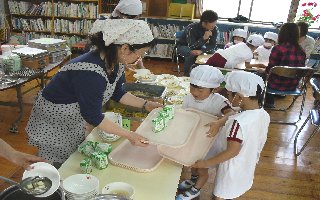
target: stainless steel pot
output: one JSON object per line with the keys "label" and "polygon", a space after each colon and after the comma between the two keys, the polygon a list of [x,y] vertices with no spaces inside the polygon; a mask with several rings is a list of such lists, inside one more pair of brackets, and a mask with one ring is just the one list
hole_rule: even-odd
{"label": "stainless steel pot", "polygon": [[29,195],[23,192],[16,186],[11,186],[9,187],[0,193],[0,199],[3,200],[65,200],[65,195],[63,189],[59,188],[56,192],[51,195],[47,197],[40,197],[42,198],[31,196],[33,195]]}

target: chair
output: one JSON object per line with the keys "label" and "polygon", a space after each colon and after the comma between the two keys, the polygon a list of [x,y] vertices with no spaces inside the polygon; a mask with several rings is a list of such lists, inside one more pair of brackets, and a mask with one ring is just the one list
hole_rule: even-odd
{"label": "chair", "polygon": [[[271,95],[289,96],[293,96],[293,99],[291,103],[288,107],[284,108],[272,108],[272,110],[279,111],[286,111],[290,109],[294,104],[294,103],[300,95],[301,96],[303,97],[302,102],[300,107],[300,111],[299,115],[298,120],[294,122],[282,121],[271,121],[272,123],[276,123],[294,125],[300,120],[302,115],[306,96],[307,84],[314,73],[315,71],[314,69],[307,67],[296,67],[280,66],[276,66],[272,68],[271,69],[265,80],[265,86],[262,104],[263,106],[265,103],[265,99],[266,93],[273,94]],[[281,91],[268,88],[268,83],[271,76],[271,74],[273,74],[284,77],[291,78],[295,78],[300,80],[300,81],[295,90],[289,90]]]}
{"label": "chair", "polygon": [[[311,78],[310,81],[310,83],[313,89],[313,95],[315,99],[315,103],[313,109],[311,109],[308,116],[296,134],[294,142],[295,156],[299,156],[308,144],[314,135],[319,132],[320,128],[320,84],[317,80],[316,78]],[[313,131],[312,133],[307,140],[303,145],[300,150],[298,149],[297,144],[298,139],[299,135],[303,129],[306,124],[311,118],[311,124],[316,127]]]}
{"label": "chair", "polygon": [[180,69],[179,60],[179,56],[183,56],[178,54],[177,45],[178,40],[182,37],[183,31],[177,31],[174,35],[175,40],[174,47],[172,54],[172,60],[173,62],[176,61],[178,74],[180,77],[180,71],[181,73]]}

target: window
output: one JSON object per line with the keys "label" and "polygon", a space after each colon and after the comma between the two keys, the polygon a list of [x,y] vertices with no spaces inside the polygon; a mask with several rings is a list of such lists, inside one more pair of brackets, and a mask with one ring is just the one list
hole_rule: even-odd
{"label": "window", "polygon": [[[237,16],[239,6],[239,2],[241,2],[239,14],[248,18],[250,17],[250,20],[256,21],[271,22],[287,22],[287,20],[291,3],[292,0],[267,0],[269,1],[261,0],[225,0],[224,3],[221,3],[221,0],[203,0],[203,6],[204,10],[208,9],[213,10],[217,12],[219,17],[224,18],[233,18]],[[251,17],[250,13],[251,3],[252,5]]]}

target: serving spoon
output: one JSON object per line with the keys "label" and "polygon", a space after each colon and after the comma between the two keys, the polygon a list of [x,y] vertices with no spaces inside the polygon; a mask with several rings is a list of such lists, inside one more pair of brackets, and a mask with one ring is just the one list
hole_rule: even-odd
{"label": "serving spoon", "polygon": [[25,179],[24,179],[19,183],[16,182],[12,180],[2,176],[0,176],[0,180],[1,179],[11,184],[16,186],[25,193],[35,196],[40,195],[45,193],[50,189],[52,185],[52,181],[49,178],[45,177],[41,177],[37,176],[33,177],[29,177]]}

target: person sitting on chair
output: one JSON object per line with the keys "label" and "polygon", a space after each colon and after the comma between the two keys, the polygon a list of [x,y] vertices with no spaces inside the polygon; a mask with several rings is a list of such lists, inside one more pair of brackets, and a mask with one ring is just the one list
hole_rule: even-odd
{"label": "person sitting on chair", "polygon": [[205,53],[209,53],[209,54],[213,53],[216,46],[216,42],[218,29],[216,25],[218,18],[217,13],[211,10],[207,10],[203,12],[199,22],[196,22],[189,25],[184,29],[181,37],[178,42],[177,47],[178,54],[182,55],[185,59],[184,64],[184,75],[189,76],[192,64],[194,64],[197,56]]}
{"label": "person sitting on chair", "polygon": [[[278,45],[273,46],[269,59],[269,63],[265,70],[260,68],[259,73],[263,72],[265,77],[274,66],[304,67],[305,67],[306,54],[302,48],[299,44],[299,29],[297,24],[293,23],[285,23],[280,29],[278,36]],[[272,74],[269,78],[268,83],[268,88],[282,91],[291,90],[295,89],[299,82],[299,79],[288,78]],[[267,93],[265,99],[264,107],[269,108],[274,108],[274,98],[272,94]]]}

